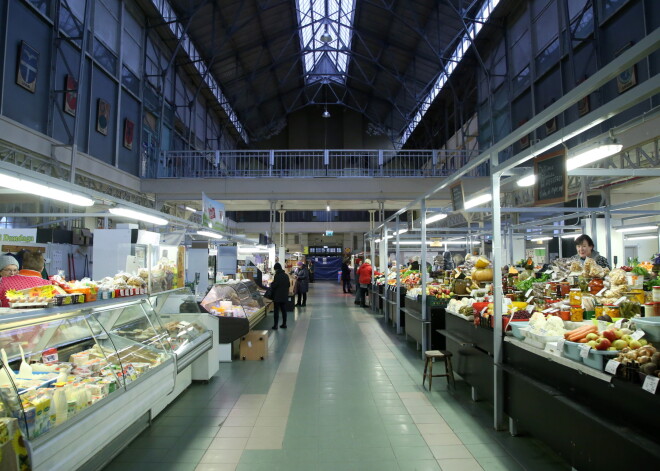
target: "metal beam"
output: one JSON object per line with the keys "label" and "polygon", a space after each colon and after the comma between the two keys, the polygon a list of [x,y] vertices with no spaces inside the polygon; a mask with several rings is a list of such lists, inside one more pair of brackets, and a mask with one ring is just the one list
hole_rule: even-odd
{"label": "metal beam", "polygon": [[580,168],[568,171],[568,176],[578,176],[582,177],[586,176],[603,177],[660,177],[660,169],[656,168],[621,169],[611,168]]}

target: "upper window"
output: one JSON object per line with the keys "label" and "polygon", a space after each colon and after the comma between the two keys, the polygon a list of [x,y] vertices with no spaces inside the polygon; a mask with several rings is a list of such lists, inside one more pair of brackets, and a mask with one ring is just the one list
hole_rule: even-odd
{"label": "upper window", "polygon": [[342,83],[346,81],[352,33],[355,4],[355,0],[297,0],[297,8],[305,79],[307,83],[319,81],[331,81]]}

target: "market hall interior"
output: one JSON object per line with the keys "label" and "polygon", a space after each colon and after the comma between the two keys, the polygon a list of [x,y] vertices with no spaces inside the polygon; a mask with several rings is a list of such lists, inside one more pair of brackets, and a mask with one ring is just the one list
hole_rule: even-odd
{"label": "market hall interior", "polygon": [[[457,376],[457,393],[450,392],[444,378],[434,379],[432,391],[422,386],[423,361],[413,346],[383,322],[383,316],[355,305],[353,295],[344,295],[338,282],[316,282],[311,288],[306,306],[289,315],[288,330],[271,331],[268,357],[262,361],[236,361],[224,364],[208,384],[194,383],[177,399],[134,441],[104,469],[111,471],[173,470],[190,471],[326,470],[330,471],[365,470],[542,471],[567,470],[572,469],[543,443],[531,437],[512,437],[508,432],[497,432],[492,429],[492,409],[483,402],[471,402],[468,385]],[[268,329],[272,324],[272,313],[262,323],[261,328]]]}

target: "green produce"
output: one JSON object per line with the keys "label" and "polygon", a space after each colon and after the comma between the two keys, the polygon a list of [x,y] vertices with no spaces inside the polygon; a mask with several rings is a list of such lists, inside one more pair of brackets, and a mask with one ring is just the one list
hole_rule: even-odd
{"label": "green produce", "polygon": [[533,283],[544,282],[550,279],[550,277],[548,274],[544,274],[539,278],[531,277],[525,280],[517,282],[514,286],[515,286],[516,290],[525,292],[532,288]]}

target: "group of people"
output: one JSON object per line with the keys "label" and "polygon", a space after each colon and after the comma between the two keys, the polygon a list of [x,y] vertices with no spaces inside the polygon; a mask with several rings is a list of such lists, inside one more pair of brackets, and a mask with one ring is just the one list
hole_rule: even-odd
{"label": "group of people", "polygon": [[[277,330],[278,326],[280,311],[282,315],[282,323],[278,328],[287,328],[287,306],[290,288],[290,278],[278,261],[273,267],[275,272],[273,279],[269,287],[271,291],[270,295],[274,305],[274,321],[273,330]],[[310,276],[310,272],[305,262],[299,261],[296,268],[292,273],[295,278],[294,289],[294,296],[298,296],[295,306],[306,307],[307,293],[309,289]]]}
{"label": "group of people", "polygon": [[[370,285],[373,272],[373,268],[371,264],[371,260],[367,258],[363,263],[361,259],[357,258],[355,260],[355,272],[356,292],[355,303],[362,307],[366,307],[366,294]],[[350,259],[347,258],[343,260],[341,272],[342,287],[344,293],[352,293],[351,276],[351,269],[349,265]]]}
{"label": "group of people", "polygon": [[3,307],[9,307],[6,295],[7,290],[21,290],[51,284],[49,280],[43,278],[42,274],[45,266],[45,260],[42,254],[38,252],[23,251],[21,256],[22,266],[16,257],[10,254],[6,254],[0,255],[0,305]]}

